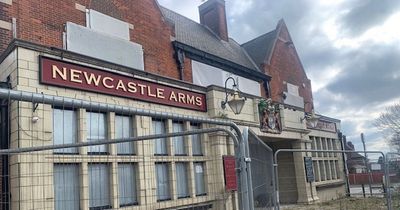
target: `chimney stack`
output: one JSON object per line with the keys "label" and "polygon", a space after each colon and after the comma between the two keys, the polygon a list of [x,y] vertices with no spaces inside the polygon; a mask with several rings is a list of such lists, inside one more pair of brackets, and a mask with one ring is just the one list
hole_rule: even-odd
{"label": "chimney stack", "polygon": [[199,6],[199,10],[200,22],[201,24],[206,26],[216,34],[219,38],[223,40],[228,41],[228,34],[226,18],[225,5],[225,1],[223,0],[209,0]]}

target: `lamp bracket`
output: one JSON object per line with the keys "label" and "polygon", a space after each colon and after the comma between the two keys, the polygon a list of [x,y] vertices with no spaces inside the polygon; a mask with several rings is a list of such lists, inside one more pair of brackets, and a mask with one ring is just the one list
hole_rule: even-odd
{"label": "lamp bracket", "polygon": [[32,105],[32,112],[35,112],[38,107],[39,103],[37,103],[33,102]]}

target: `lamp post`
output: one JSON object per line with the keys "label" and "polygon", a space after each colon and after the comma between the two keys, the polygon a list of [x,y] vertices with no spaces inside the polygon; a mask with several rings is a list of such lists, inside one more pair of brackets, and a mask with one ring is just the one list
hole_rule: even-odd
{"label": "lamp post", "polygon": [[[232,77],[228,77],[225,82],[225,100],[221,102],[221,108],[224,109],[226,108],[226,104],[228,104],[231,109],[236,115],[240,113],[243,108],[246,99],[245,97],[241,97],[240,94],[241,93],[238,87],[237,86],[235,79]],[[230,94],[228,93],[227,88],[227,84],[228,80],[232,80],[233,81],[233,85],[232,88],[234,92]],[[231,97],[228,101],[228,97],[230,95]]]}

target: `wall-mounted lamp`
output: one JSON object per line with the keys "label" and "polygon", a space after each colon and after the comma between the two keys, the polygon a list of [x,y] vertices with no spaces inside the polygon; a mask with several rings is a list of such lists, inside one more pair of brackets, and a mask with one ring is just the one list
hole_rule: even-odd
{"label": "wall-mounted lamp", "polygon": [[[241,93],[237,86],[235,79],[232,77],[228,77],[225,82],[225,92],[226,96],[225,97],[225,101],[222,101],[221,104],[221,108],[224,109],[226,108],[226,104],[228,104],[231,109],[236,115],[240,113],[243,107],[246,100],[246,98],[245,97],[241,97],[240,94]],[[227,83],[230,78],[233,82],[233,84],[232,88],[234,92],[230,94],[228,93],[227,88]],[[231,97],[228,101],[228,95],[232,96]]]}
{"label": "wall-mounted lamp", "polygon": [[307,115],[307,114],[302,118],[300,120],[302,124],[306,119],[308,123],[309,123],[312,128],[315,128],[316,127],[320,117],[315,114],[314,109],[313,109],[311,113],[312,114]]}
{"label": "wall-mounted lamp", "polygon": [[31,120],[33,124],[34,123],[37,123],[39,121],[39,117],[37,116],[33,116]]}

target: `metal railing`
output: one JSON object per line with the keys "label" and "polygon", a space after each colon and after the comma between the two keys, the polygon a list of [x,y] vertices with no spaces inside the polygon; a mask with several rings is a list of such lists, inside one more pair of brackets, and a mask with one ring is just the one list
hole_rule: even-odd
{"label": "metal railing", "polygon": [[[274,166],[276,189],[276,201],[278,208],[279,209],[280,209],[279,204],[280,203],[279,198],[279,191],[278,170],[278,155],[279,153],[288,152],[293,152],[291,153],[298,152],[306,152],[304,153],[311,152],[332,153],[340,153],[344,154],[351,153],[363,153],[365,152],[363,151],[353,151],[333,150],[318,150],[298,149],[279,149],[275,152],[274,157]],[[389,177],[387,165],[387,164],[386,160],[384,166],[385,186],[387,208],[388,210],[392,210],[391,197],[391,193],[389,189],[388,190],[389,182]],[[364,151],[367,153],[376,154],[378,154],[383,155],[382,156],[385,161],[385,155],[383,152],[379,151]]]}
{"label": "metal railing", "polygon": [[[236,152],[236,156],[239,168],[239,176],[243,187],[240,196],[239,203],[242,209],[255,209],[251,203],[252,196],[251,171],[250,163],[247,156],[248,152],[245,147],[245,143],[239,127],[234,122],[226,120],[212,119],[200,117],[155,111],[112,104],[105,104],[103,103],[63,97],[20,91],[5,89],[0,88],[0,98],[5,99],[10,101],[13,100],[24,102],[30,102],[34,104],[47,104],[60,107],[69,107],[86,109],[99,112],[111,112],[122,113],[126,115],[131,115],[146,116],[161,119],[170,119],[180,121],[189,121],[195,123],[203,123],[230,127],[236,133],[236,137],[232,138],[236,146],[239,148]],[[141,136],[129,138],[124,138],[100,141],[82,142],[71,144],[61,145],[43,146],[24,148],[20,148],[1,150],[0,154],[12,154],[24,152],[38,151],[56,149],[99,145],[119,143],[136,141],[153,139],[163,137],[172,137],[177,136],[198,134],[202,132],[211,132],[222,131],[227,133],[231,138],[234,134],[225,129],[217,129],[208,129],[171,133],[163,135],[157,135]]]}

